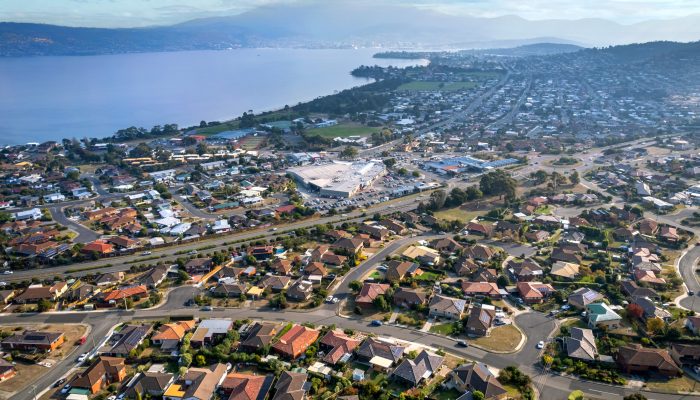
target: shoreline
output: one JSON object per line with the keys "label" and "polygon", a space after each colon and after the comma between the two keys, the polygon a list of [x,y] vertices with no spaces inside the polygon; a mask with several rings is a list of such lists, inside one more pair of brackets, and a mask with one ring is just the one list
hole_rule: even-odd
{"label": "shoreline", "polygon": [[[179,130],[184,133],[198,128],[199,121],[218,121],[222,123],[232,122],[242,114],[252,108],[255,115],[259,115],[281,111],[286,104],[291,108],[310,102],[316,99],[331,96],[345,90],[353,89],[375,83],[375,79],[350,75],[351,71],[358,66],[371,64],[375,61],[402,68],[409,66],[428,66],[429,60],[386,59],[380,60],[373,58],[374,54],[382,49],[371,48],[351,49],[339,49],[277,48],[236,48],[231,50],[244,51],[251,53],[255,51],[287,51],[291,52],[304,51],[341,51],[351,53],[360,52],[361,56],[357,59],[353,58],[352,65],[340,75],[333,74],[330,84],[320,86],[334,86],[317,95],[299,92],[299,89],[287,88],[294,101],[277,100],[273,98],[270,105],[261,107],[258,113],[253,103],[245,106],[237,105],[235,99],[244,98],[257,98],[263,100],[274,97],[256,91],[253,87],[248,88],[248,94],[244,88],[240,96],[232,97],[233,103],[225,98],[220,101],[221,104],[229,104],[229,106],[217,106],[217,108],[227,108],[225,116],[216,118],[206,118],[195,116],[202,110],[192,110],[192,113],[183,114],[175,118],[183,118],[177,121],[167,121],[167,116],[163,116],[164,120],[146,123],[136,122],[131,124],[127,123],[102,135],[94,133],[90,134],[80,133],[57,133],[51,136],[50,132],[55,129],[46,124],[45,128],[30,133],[31,137],[21,142],[5,142],[1,138],[21,138],[23,129],[7,126],[10,131],[0,133],[0,146],[21,146],[30,143],[41,143],[49,141],[60,142],[65,139],[78,139],[86,137],[100,141],[107,141],[119,130],[128,128],[132,126],[145,128],[150,130],[151,126],[177,123]],[[202,52],[214,55],[220,55],[230,50],[187,50],[189,51],[127,53],[77,56],[41,56],[6,58],[0,57],[0,64],[5,60],[20,60],[24,59],[37,60],[48,57],[75,60],[79,57],[86,59],[94,58],[101,58],[105,56],[120,56],[124,57],[153,55],[157,57],[167,57],[179,53],[191,53]],[[82,121],[86,127],[74,129],[69,127],[63,129],[78,131],[96,131],[88,125],[110,125],[109,109],[114,106],[119,107],[119,98],[104,104],[97,111],[101,114],[106,114],[102,121],[97,121],[93,123],[86,121]],[[53,124],[58,125],[72,125],[71,119],[76,120],[72,114],[78,113],[77,109],[81,106],[79,102],[69,108],[64,121],[60,118]],[[309,76],[294,76],[295,72],[293,68],[289,73],[289,79],[294,79],[306,84],[307,88],[314,86],[314,79]],[[155,106],[158,110],[162,110],[161,114],[173,113],[171,106],[164,104]],[[225,81],[222,86],[228,91],[237,92],[235,77],[228,86]],[[20,107],[20,116],[14,120],[21,121],[24,114],[31,112],[33,107]],[[262,83],[267,82],[268,75],[261,75],[259,78]],[[188,108],[186,102],[182,101],[177,108]],[[256,59],[252,54],[248,54],[247,63]],[[23,103],[32,104],[31,97],[27,96]],[[176,86],[173,81],[169,83],[164,80],[163,84],[167,86]],[[330,54],[326,61],[335,62],[335,58]],[[268,92],[277,93],[277,91],[268,87]],[[136,111],[140,106],[135,103],[133,110]],[[239,113],[235,111],[236,107],[242,109]],[[206,93],[199,96],[206,99]],[[366,50],[368,54],[362,54],[362,50]],[[122,113],[131,111],[127,109],[121,111]],[[314,62],[311,58],[308,63]],[[241,69],[245,66],[242,62]],[[195,98],[193,102],[199,102]],[[46,120],[52,120],[48,116]],[[298,67],[303,68],[304,64]],[[370,49],[374,53],[369,53]],[[131,83],[135,87],[136,83]],[[366,56],[366,60],[362,57]],[[244,76],[241,72],[240,76]]]}

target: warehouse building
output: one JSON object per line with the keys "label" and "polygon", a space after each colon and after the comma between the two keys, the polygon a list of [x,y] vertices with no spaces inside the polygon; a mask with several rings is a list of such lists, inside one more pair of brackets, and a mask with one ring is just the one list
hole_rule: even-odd
{"label": "warehouse building", "polygon": [[303,185],[319,192],[320,196],[331,197],[350,198],[363,189],[372,185],[377,179],[385,174],[386,170],[384,165],[381,161],[358,162],[344,162],[336,161],[332,163],[320,165],[310,165],[292,168],[288,169],[288,174]]}

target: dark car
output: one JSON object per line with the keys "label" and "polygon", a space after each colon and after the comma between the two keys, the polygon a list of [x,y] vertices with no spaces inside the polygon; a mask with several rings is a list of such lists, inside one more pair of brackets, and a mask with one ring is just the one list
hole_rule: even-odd
{"label": "dark car", "polygon": [[468,343],[466,341],[462,340],[459,341],[455,344],[460,347],[468,347]]}
{"label": "dark car", "polygon": [[60,379],[54,383],[53,387],[58,387],[65,382],[66,382],[66,379],[64,378],[62,378]]}

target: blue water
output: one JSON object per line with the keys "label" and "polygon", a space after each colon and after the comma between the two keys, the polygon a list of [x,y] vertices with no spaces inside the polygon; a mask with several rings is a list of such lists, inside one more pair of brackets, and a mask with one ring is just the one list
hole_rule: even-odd
{"label": "blue water", "polygon": [[0,58],[0,144],[15,144],[68,138],[101,137],[110,135],[119,129],[131,126],[151,127],[156,124],[177,123],[183,126],[199,124],[201,120],[209,121],[230,119],[250,110],[256,113],[295,104],[340,90],[367,83],[366,79],[352,77],[348,72],[360,65],[416,65],[418,61],[377,59],[371,57],[377,50],[239,49],[226,51],[199,51],[70,57]]}

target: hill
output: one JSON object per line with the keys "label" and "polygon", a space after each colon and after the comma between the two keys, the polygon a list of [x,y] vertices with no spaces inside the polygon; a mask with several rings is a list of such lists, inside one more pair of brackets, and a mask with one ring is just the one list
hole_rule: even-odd
{"label": "hill", "polygon": [[[541,42],[577,44],[593,46],[662,40],[687,41],[700,39],[700,16],[693,16],[672,20],[649,21],[631,25],[622,25],[602,19],[556,20],[531,21],[515,16],[488,18],[449,15],[433,11],[406,6],[375,5],[323,2],[322,3],[287,5],[277,4],[265,6],[238,15],[194,20],[175,25],[144,28],[109,29],[64,27],[51,25],[19,23],[0,23],[0,56],[105,54],[114,53],[273,46],[278,47],[326,47],[377,46],[400,48],[475,48],[510,47]],[[523,47],[521,53],[543,54],[541,49]]]}

